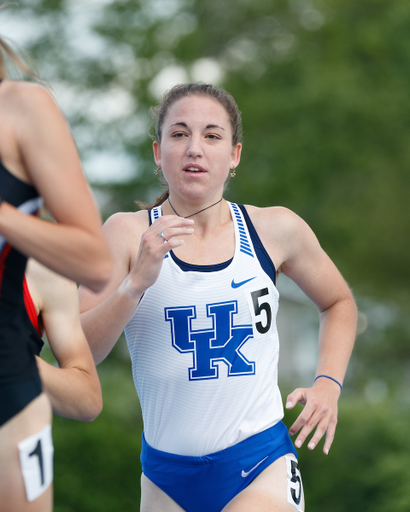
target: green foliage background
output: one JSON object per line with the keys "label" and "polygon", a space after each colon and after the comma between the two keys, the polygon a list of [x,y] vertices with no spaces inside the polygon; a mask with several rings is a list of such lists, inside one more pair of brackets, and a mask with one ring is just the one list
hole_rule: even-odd
{"label": "green foliage background", "polygon": [[[154,180],[148,109],[155,101],[152,84],[162,69],[175,65],[192,79],[194,64],[205,57],[218,63],[223,72],[222,85],[235,96],[243,115],[245,140],[242,161],[227,191],[227,199],[264,206],[279,203],[303,216],[355,291],[361,311],[366,315],[367,329],[359,336],[342,399],[337,437],[329,456],[301,449],[301,464],[308,510],[361,512],[410,509],[408,432],[410,428],[409,371],[410,351],[408,238],[410,225],[409,190],[410,137],[409,92],[410,68],[410,3],[406,0],[123,0],[87,3],[87,18],[102,47],[100,53],[81,51],[74,15],[80,3],[73,0],[21,0],[17,15],[43,28],[25,47],[35,58],[42,74],[57,91],[70,91],[74,98],[67,113],[83,158],[107,149],[129,155],[136,170],[126,183],[94,184],[105,217],[115,211],[135,209],[134,199],[149,200],[160,192],[160,185]],[[128,362],[120,345],[99,369],[106,403],[102,415],[91,426],[55,418],[55,511],[81,511],[138,510],[141,420]],[[105,120],[88,107],[94,102],[103,102],[119,90],[131,97],[131,106],[119,116]]]}

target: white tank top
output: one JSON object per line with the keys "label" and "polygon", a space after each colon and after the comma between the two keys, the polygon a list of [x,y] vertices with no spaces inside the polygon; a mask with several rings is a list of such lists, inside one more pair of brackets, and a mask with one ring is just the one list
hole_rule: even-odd
{"label": "white tank top", "polygon": [[[145,437],[148,444],[159,450],[181,455],[201,456],[224,449],[272,426],[283,418],[283,406],[277,383],[279,344],[276,323],[279,294],[273,282],[275,270],[248,217],[255,244],[253,243],[242,210],[235,203],[229,203],[235,231],[235,253],[232,261],[219,265],[201,266],[184,264],[172,254],[167,255],[156,283],[146,291],[125,329],[126,338],[132,362],[133,376],[142,409]],[[270,277],[264,269],[258,256],[262,251],[271,266]],[[152,223],[162,214],[159,206],[150,211]]]}

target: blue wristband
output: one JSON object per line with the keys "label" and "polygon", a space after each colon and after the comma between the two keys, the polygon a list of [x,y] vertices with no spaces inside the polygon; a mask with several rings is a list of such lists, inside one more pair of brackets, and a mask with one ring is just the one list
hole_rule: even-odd
{"label": "blue wristband", "polygon": [[314,380],[315,383],[317,379],[323,377],[327,378],[333,381],[339,385],[341,390],[341,392],[343,388],[341,383],[339,381],[332,377],[327,375],[321,374],[323,375],[318,375]]}

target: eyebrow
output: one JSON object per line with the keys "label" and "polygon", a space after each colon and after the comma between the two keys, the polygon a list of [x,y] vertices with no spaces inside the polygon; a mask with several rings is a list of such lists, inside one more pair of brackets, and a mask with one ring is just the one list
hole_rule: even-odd
{"label": "eyebrow", "polygon": [[[208,124],[205,128],[205,129],[209,129],[218,128],[223,130],[224,131],[226,130],[222,127],[218,125],[214,124]],[[188,129],[188,127],[186,123],[184,122],[177,122],[170,125],[170,128],[174,126],[180,126],[184,127]]]}

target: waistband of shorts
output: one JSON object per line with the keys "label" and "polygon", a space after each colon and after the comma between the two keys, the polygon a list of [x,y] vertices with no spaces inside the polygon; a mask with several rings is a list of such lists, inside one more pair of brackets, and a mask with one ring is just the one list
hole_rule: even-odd
{"label": "waistband of shorts", "polygon": [[289,436],[287,428],[283,422],[281,420],[273,426],[242,441],[223,450],[202,456],[188,456],[169,453],[158,450],[150,446],[145,439],[144,432],[142,435],[142,449],[141,458],[147,457],[154,458],[159,462],[170,464],[190,466],[204,465],[236,458],[262,446],[269,442],[276,441],[279,448],[286,444],[289,448],[287,452],[294,453],[297,457],[297,453]]}

